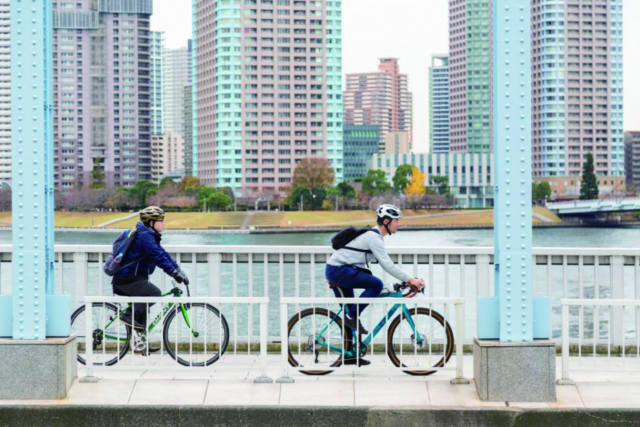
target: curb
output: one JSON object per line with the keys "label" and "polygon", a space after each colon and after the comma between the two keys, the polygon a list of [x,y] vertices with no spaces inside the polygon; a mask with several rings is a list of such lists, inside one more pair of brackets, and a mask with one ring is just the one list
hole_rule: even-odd
{"label": "curb", "polygon": [[173,426],[214,426],[218,427],[249,426],[278,427],[282,426],[301,427],[346,425],[352,427],[371,427],[378,426],[403,427],[436,425],[449,426],[499,426],[520,427],[561,425],[565,427],[585,427],[622,424],[638,424],[640,409],[553,409],[489,408],[420,408],[416,409],[369,407],[283,407],[173,406],[82,406],[62,405],[40,406],[23,405],[19,406],[3,406],[0,410],[0,427],[13,426],[83,427],[87,426],[108,427]]}

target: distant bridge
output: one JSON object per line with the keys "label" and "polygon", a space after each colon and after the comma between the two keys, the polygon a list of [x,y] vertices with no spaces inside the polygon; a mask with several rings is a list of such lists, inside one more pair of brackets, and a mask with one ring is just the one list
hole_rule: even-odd
{"label": "distant bridge", "polygon": [[622,212],[640,211],[640,197],[634,198],[614,198],[606,199],[584,200],[548,203],[547,208],[553,211],[560,216],[593,216],[599,214]]}

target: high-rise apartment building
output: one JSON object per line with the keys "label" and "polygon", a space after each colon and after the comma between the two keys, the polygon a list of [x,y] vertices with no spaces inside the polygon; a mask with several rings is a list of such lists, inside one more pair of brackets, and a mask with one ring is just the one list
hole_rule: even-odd
{"label": "high-rise apartment building", "polygon": [[183,93],[184,97],[184,166],[185,176],[193,176],[193,107],[192,102],[193,94],[191,85],[186,85]]}
{"label": "high-rise apartment building", "polygon": [[335,168],[336,182],[341,182],[343,177],[342,152],[342,59],[341,0],[246,0],[224,1],[196,0],[197,64],[197,174],[205,185],[231,187],[237,195],[252,196],[276,192],[284,193],[290,187],[295,166],[302,158],[315,157],[327,158]]}
{"label": "high-rise apartment building", "polygon": [[184,114],[185,104],[184,90],[186,85],[190,84],[191,66],[191,52],[187,46],[177,49],[166,49],[164,60],[164,87],[165,127],[166,131],[176,132],[184,137],[185,129],[185,118]]}
{"label": "high-rise apartment building", "polygon": [[449,141],[450,129],[450,102],[449,93],[450,89],[449,78],[449,55],[433,55],[430,69],[429,70],[429,106],[430,130],[429,153],[435,153],[448,152],[450,143]]}
{"label": "high-rise apartment building", "polygon": [[12,165],[11,154],[11,65],[10,42],[10,0],[0,0],[0,187],[3,181],[11,181],[11,169]]}
{"label": "high-rise apartment building", "polygon": [[625,173],[627,190],[635,187],[636,191],[640,188],[640,131],[631,131],[625,133]]}
{"label": "high-rise apartment building", "polygon": [[180,134],[171,132],[161,135],[152,135],[152,182],[159,183],[163,176],[170,173],[175,173],[181,171],[184,165],[184,140]]}
{"label": "high-rise apartment building", "polygon": [[491,61],[490,46],[490,0],[449,0],[449,51],[450,95],[450,151],[455,152],[484,153],[491,151],[490,116],[490,65]]}
{"label": "high-rise apartment building", "polygon": [[619,191],[624,184],[623,89],[622,78],[623,71],[622,44],[622,0],[532,0],[533,132],[533,173],[536,180],[550,181],[552,186],[564,186],[569,179],[575,184],[566,189],[566,195],[578,194],[581,173],[586,154],[590,152],[594,156],[595,171],[599,178],[608,177],[605,181]]}
{"label": "high-rise apartment building", "polygon": [[166,130],[166,116],[165,81],[165,59],[164,32],[156,31],[152,31],[151,44],[151,104],[152,108],[151,113],[152,117],[151,122],[151,131],[153,135],[164,134]]}
{"label": "high-rise apartment building", "polygon": [[370,160],[373,154],[379,153],[379,126],[375,125],[344,125],[343,133],[344,148],[343,146],[344,164],[344,182],[352,182],[359,178],[364,177],[367,173],[367,164]]}
{"label": "high-rise apartment building", "polygon": [[150,16],[152,12],[152,0],[138,0],[134,2],[115,0],[53,0],[54,30],[53,34],[54,122],[54,184],[63,190],[88,184],[95,158],[104,172],[107,185],[129,187],[140,179],[151,179],[151,45]]}
{"label": "high-rise apartment building", "polygon": [[380,60],[378,72],[368,73],[348,74],[346,80],[346,88],[344,94],[344,123],[352,125],[378,125],[380,129],[380,151],[384,153],[384,146],[387,133],[392,132],[406,132],[411,146],[413,135],[412,104],[412,95],[408,89],[408,76],[400,73],[398,59],[392,58],[385,58]]}

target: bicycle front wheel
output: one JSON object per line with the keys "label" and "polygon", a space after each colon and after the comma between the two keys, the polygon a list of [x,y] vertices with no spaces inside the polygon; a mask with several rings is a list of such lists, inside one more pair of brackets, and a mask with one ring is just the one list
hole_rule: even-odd
{"label": "bicycle front wheel", "polygon": [[454,346],[454,336],[450,325],[441,314],[426,308],[418,307],[409,310],[410,318],[406,316],[404,312],[398,315],[389,326],[388,337],[388,355],[395,367],[403,367],[418,368],[416,369],[402,371],[411,375],[422,376],[431,375],[437,371],[430,369],[423,370],[419,368],[426,368],[443,367],[448,361],[451,356]]}
{"label": "bicycle front wheel", "polygon": [[307,375],[325,375],[333,372],[325,368],[335,368],[342,365],[342,353],[351,349],[352,333],[349,328],[344,328],[344,337],[341,318],[334,313],[322,308],[310,308],[302,311],[291,318],[288,323],[288,359],[291,366],[298,367],[313,368],[309,370],[299,371]]}
{"label": "bicycle front wheel", "polygon": [[117,317],[119,310],[117,306],[109,303],[92,303],[92,336],[87,339],[86,332],[86,321],[85,304],[72,313],[71,321],[72,333],[77,334],[77,360],[84,365],[86,353],[86,344],[92,345],[94,366],[109,366],[113,365],[123,358],[129,349],[131,340],[131,328],[119,321]]}
{"label": "bicycle front wheel", "polygon": [[163,338],[166,351],[179,363],[185,366],[208,366],[216,362],[226,350],[229,342],[229,327],[223,315],[212,305],[200,303],[184,304],[186,314],[184,316],[180,305],[175,305],[167,316],[164,323]]}

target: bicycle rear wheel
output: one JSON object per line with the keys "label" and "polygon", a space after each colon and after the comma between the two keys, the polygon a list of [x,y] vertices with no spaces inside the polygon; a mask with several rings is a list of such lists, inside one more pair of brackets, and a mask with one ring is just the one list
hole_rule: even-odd
{"label": "bicycle rear wheel", "polygon": [[[426,368],[443,367],[450,359],[454,346],[454,336],[450,325],[441,314],[426,308],[418,307],[409,310],[415,329],[410,324],[404,312],[395,317],[389,327],[388,336],[388,355],[395,367]],[[410,375],[423,376],[430,375],[436,372],[435,370],[414,369],[402,371]]]}
{"label": "bicycle rear wheel", "polygon": [[[123,358],[129,349],[130,345],[132,332],[130,327],[117,320],[118,307],[109,303],[92,303],[92,336],[88,341],[92,344],[94,366],[109,366],[113,365]],[[86,333],[86,321],[85,304],[72,313],[71,321],[72,333],[77,334],[77,360],[84,365],[86,353],[87,338]]]}
{"label": "bicycle rear wheel", "polygon": [[323,308],[310,308],[302,311],[291,318],[288,323],[288,359],[291,366],[298,367],[312,368],[312,370],[299,371],[307,375],[327,375],[333,370],[323,370],[329,367],[334,368],[342,365],[342,352],[351,349],[352,333],[349,328],[344,328],[344,337],[341,317]]}
{"label": "bicycle rear wheel", "polygon": [[171,309],[164,322],[163,337],[165,348],[171,357],[184,366],[208,366],[216,362],[226,350],[229,342],[229,328],[225,318],[214,306],[202,303],[184,304],[189,321],[188,325],[180,307],[176,305]]}

